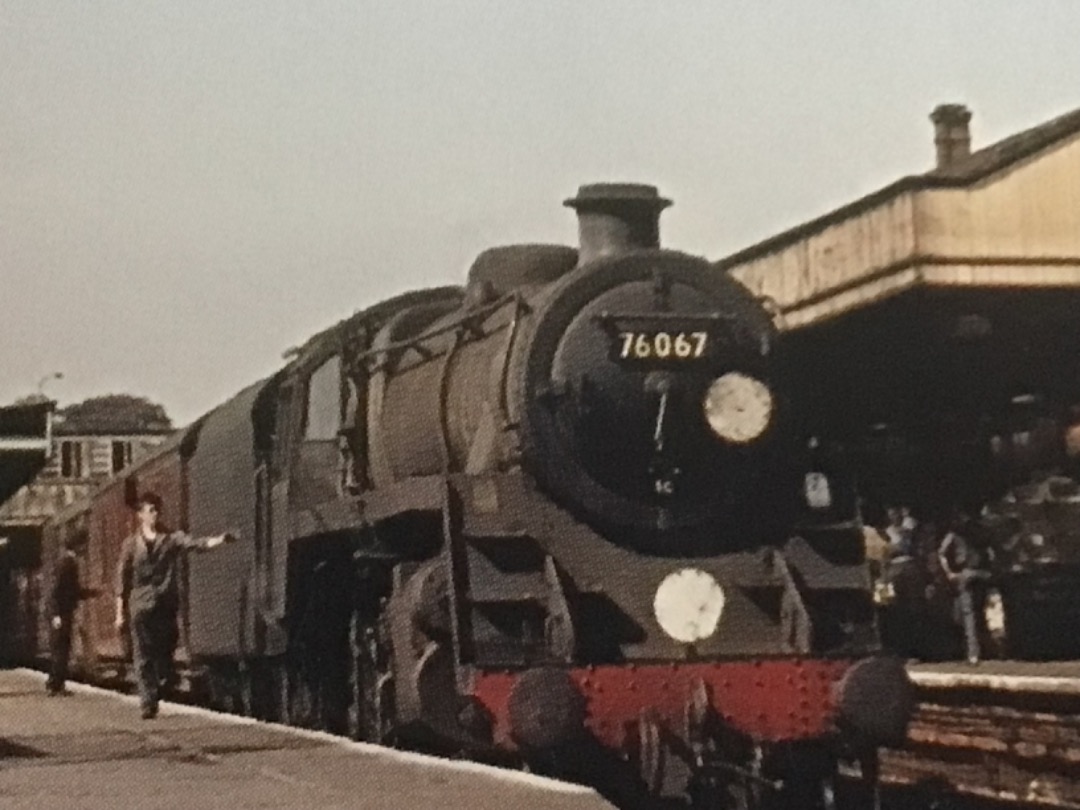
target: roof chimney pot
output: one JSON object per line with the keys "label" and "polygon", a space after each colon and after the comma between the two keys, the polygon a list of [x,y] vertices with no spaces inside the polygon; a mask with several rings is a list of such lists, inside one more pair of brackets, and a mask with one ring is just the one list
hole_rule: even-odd
{"label": "roof chimney pot", "polygon": [[969,124],[972,116],[971,112],[962,104],[943,104],[936,107],[930,116],[935,128],[935,143],[938,169],[947,168],[969,156],[971,152],[971,144]]}

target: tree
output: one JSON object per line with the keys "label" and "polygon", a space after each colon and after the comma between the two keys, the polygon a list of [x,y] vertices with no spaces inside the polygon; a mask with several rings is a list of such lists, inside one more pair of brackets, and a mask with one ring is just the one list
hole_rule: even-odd
{"label": "tree", "polygon": [[43,394],[35,393],[18,398],[11,404],[14,406],[24,406],[44,404],[51,402],[49,398]]}
{"label": "tree", "polygon": [[168,432],[174,428],[171,421],[162,405],[151,402],[145,398],[122,394],[111,394],[91,398],[63,408],[58,412],[56,422],[58,431],[69,435],[88,434],[131,434]]}

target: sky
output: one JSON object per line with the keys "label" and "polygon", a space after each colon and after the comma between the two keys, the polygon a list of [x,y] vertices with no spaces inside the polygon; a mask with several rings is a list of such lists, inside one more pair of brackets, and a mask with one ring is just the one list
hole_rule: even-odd
{"label": "sky", "polygon": [[583,183],[614,180],[652,183],[676,203],[662,217],[663,244],[715,260],[933,164],[931,108],[943,102],[970,106],[974,149],[1080,106],[1080,2],[1057,0],[904,1],[706,0],[454,0],[262,0],[84,1],[0,0],[0,404],[42,389],[62,405],[107,393],[131,393],[162,403],[177,424],[187,423],[255,380],[276,371],[286,350],[356,310],[407,289],[461,282],[474,255],[494,244],[576,241],[574,213],[560,204]]}

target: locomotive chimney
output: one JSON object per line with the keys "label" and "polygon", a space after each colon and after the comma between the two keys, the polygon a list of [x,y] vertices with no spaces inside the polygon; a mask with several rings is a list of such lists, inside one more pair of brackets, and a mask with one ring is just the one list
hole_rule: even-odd
{"label": "locomotive chimney", "polygon": [[935,128],[935,143],[938,169],[946,168],[970,155],[970,138],[969,123],[973,114],[964,106],[959,104],[944,104],[936,107],[930,116]]}
{"label": "locomotive chimney", "polygon": [[620,183],[600,183],[580,186],[576,197],[565,201],[564,205],[577,210],[579,225],[579,265],[603,257],[638,249],[659,247],[659,214],[672,202],[659,196],[657,188],[652,185]]}

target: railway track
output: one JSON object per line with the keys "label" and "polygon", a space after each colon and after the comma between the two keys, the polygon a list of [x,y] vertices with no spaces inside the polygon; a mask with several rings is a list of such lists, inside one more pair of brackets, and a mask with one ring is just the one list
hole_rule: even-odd
{"label": "railway track", "polygon": [[1048,683],[1030,687],[1002,688],[1000,684],[977,687],[929,687],[920,683],[920,708],[909,729],[908,743],[902,750],[887,750],[882,757],[882,778],[891,785],[939,785],[965,796],[1018,805],[1080,809],[1080,695],[1076,691],[1080,683],[1073,682],[1057,689]]}

